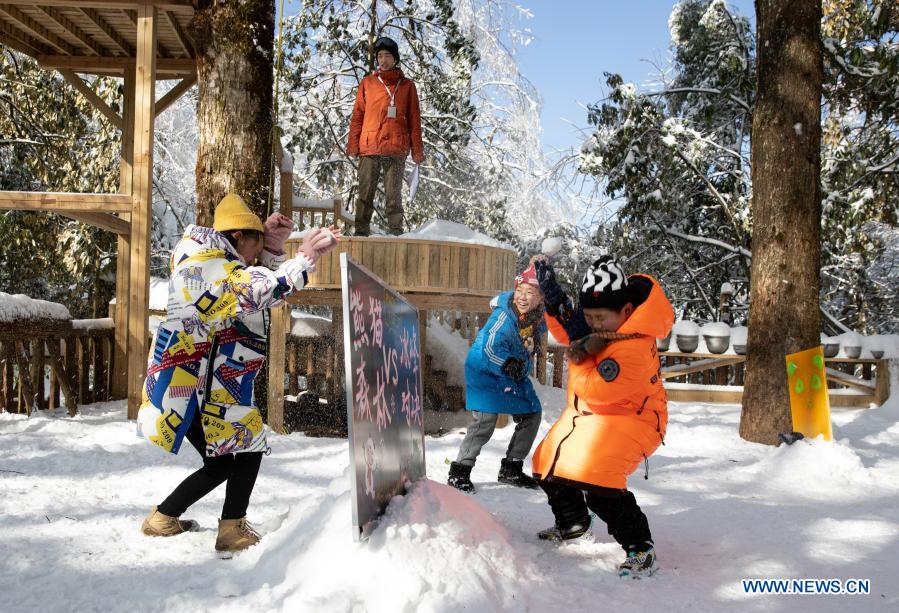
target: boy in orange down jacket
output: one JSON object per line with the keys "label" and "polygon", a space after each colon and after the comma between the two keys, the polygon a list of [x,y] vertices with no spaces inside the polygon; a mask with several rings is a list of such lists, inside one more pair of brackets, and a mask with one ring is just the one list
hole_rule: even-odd
{"label": "boy in orange down jacket", "polygon": [[564,540],[581,537],[590,527],[589,509],[607,524],[609,533],[626,551],[626,559],[619,567],[619,576],[651,575],[656,567],[656,556],[647,520],[627,486],[627,476],[634,472],[663,441],[667,424],[667,397],[663,388],[655,339],[666,337],[674,321],[673,309],[657,281],[648,275],[626,275],[616,260],[607,254],[594,262],[583,278],[577,309],[556,283],[553,268],[543,260],[537,264],[538,278],[545,297],[547,323],[555,338],[569,343],[568,399],[566,408],[533,454],[533,473],[546,493],[555,518],[555,526],[540,533],[540,538]]}

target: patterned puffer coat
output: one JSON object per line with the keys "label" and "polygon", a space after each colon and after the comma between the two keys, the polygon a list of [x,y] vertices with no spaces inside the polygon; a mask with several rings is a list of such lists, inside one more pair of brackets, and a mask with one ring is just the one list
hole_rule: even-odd
{"label": "patterned puffer coat", "polygon": [[[288,295],[303,286],[294,286],[289,278],[276,270],[285,258],[264,251],[261,258],[265,266],[247,266],[225,236],[210,228],[190,225],[172,253],[167,315],[155,334],[151,347],[142,403],[138,417],[138,431],[153,443],[172,453],[177,453],[189,425],[199,410],[206,441],[206,455],[210,457],[231,453],[268,450],[262,416],[253,401],[253,386],[256,375],[264,365],[267,351],[266,330],[267,310],[282,303]],[[302,262],[309,269],[312,264],[303,258]]]}

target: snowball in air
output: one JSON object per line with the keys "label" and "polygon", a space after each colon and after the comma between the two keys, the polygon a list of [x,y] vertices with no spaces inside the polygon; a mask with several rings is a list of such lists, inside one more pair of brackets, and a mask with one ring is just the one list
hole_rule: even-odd
{"label": "snowball in air", "polygon": [[555,255],[561,250],[562,244],[562,240],[558,237],[550,237],[543,240],[541,248],[543,254],[548,257],[551,257]]}

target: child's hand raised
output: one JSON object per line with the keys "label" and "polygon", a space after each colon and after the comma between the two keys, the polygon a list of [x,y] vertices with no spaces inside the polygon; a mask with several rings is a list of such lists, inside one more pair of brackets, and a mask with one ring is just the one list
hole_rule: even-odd
{"label": "child's hand raised", "polygon": [[607,340],[595,334],[591,334],[583,338],[573,342],[569,346],[567,351],[569,360],[576,364],[579,364],[586,360],[588,356],[600,353],[606,346]]}

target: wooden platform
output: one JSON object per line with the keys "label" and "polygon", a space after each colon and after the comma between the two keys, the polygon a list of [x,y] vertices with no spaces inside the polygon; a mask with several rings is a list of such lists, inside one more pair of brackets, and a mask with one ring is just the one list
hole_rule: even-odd
{"label": "wooden platform", "polygon": [[[345,252],[401,293],[420,309],[457,309],[473,312],[489,312],[489,301],[499,293],[512,288],[515,273],[517,255],[512,249],[458,242],[424,240],[380,236],[376,237],[349,237],[342,239],[340,246],[317,262],[317,271],[310,276],[310,282],[306,289],[294,295],[291,301],[298,304],[335,306],[340,304],[341,276],[339,254]],[[291,240],[285,247],[290,256],[294,255],[301,241]]]}

